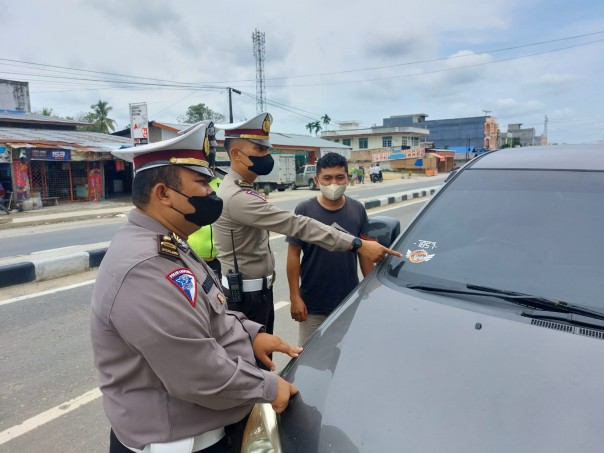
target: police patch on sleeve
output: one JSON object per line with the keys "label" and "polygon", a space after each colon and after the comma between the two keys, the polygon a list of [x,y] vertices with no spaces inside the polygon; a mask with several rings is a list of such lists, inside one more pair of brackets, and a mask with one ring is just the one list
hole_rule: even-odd
{"label": "police patch on sleeve", "polygon": [[197,289],[197,282],[193,273],[188,268],[178,268],[166,275],[166,278],[171,281],[174,285],[178,287],[185,296],[191,305],[195,307],[196,303]]}
{"label": "police patch on sleeve", "polygon": [[265,197],[259,193],[253,190],[246,190],[245,193],[251,195],[255,196],[261,199],[266,202],[267,201]]}

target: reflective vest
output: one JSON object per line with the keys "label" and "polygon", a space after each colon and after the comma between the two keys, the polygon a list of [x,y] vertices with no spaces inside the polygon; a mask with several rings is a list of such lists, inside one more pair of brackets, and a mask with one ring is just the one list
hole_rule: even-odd
{"label": "reflective vest", "polygon": [[[207,225],[202,227],[197,231],[189,236],[188,243],[194,252],[200,257],[206,260],[209,260],[217,257],[218,252],[214,244],[214,237],[212,227],[211,225]],[[210,185],[215,192],[217,190],[221,182],[220,178],[214,178],[210,183]]]}

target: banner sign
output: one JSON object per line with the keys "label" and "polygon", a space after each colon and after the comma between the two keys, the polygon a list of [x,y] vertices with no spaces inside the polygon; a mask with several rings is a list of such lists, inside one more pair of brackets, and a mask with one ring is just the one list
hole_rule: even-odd
{"label": "banner sign", "polygon": [[70,154],[69,150],[59,149],[44,149],[32,148],[31,150],[27,150],[30,152],[30,159],[33,160],[58,161],[70,161]]}
{"label": "banner sign", "polygon": [[130,108],[130,125],[131,135],[134,146],[149,144],[149,137],[147,107],[147,103],[133,103],[129,104]]}
{"label": "banner sign", "polygon": [[420,158],[424,157],[425,153],[425,148],[421,147],[414,147],[416,148],[405,149],[395,148],[388,158],[388,160],[394,160],[412,158]]}

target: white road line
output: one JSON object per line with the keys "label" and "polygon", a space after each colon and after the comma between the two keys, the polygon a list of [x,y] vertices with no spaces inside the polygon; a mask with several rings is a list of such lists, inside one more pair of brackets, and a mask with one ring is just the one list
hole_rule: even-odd
{"label": "white road line", "polygon": [[84,394],[33,417],[0,433],[0,445],[1,445],[51,421],[76,409],[100,397],[102,392],[97,388]]}
{"label": "white road line", "polygon": [[2,301],[0,301],[0,306],[9,304],[23,300],[55,293],[91,284],[95,283],[95,280],[89,280],[82,282],[63,287],[53,289],[44,291],[37,293],[20,296]]}
{"label": "white road line", "polygon": [[379,214],[383,212],[401,208],[402,207],[404,207],[414,204],[421,203],[426,203],[428,197],[423,198],[416,201],[403,202],[404,204],[405,205],[401,206],[401,203],[395,204],[395,206],[389,207],[382,209],[378,207],[372,209],[379,209],[379,211],[372,212],[368,212],[368,216],[374,215],[375,214]]}
{"label": "white road line", "polygon": [[290,305],[290,302],[286,301],[281,301],[274,304],[274,309],[275,311]]}

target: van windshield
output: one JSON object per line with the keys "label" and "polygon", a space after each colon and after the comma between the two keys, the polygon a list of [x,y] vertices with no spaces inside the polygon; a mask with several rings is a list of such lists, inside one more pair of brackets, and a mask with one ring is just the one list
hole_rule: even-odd
{"label": "van windshield", "polygon": [[595,171],[503,170],[468,169],[446,185],[431,205],[420,215],[394,248],[403,254],[403,258],[389,258],[385,272],[386,278],[402,285],[444,281],[500,288],[604,309],[604,173]]}

